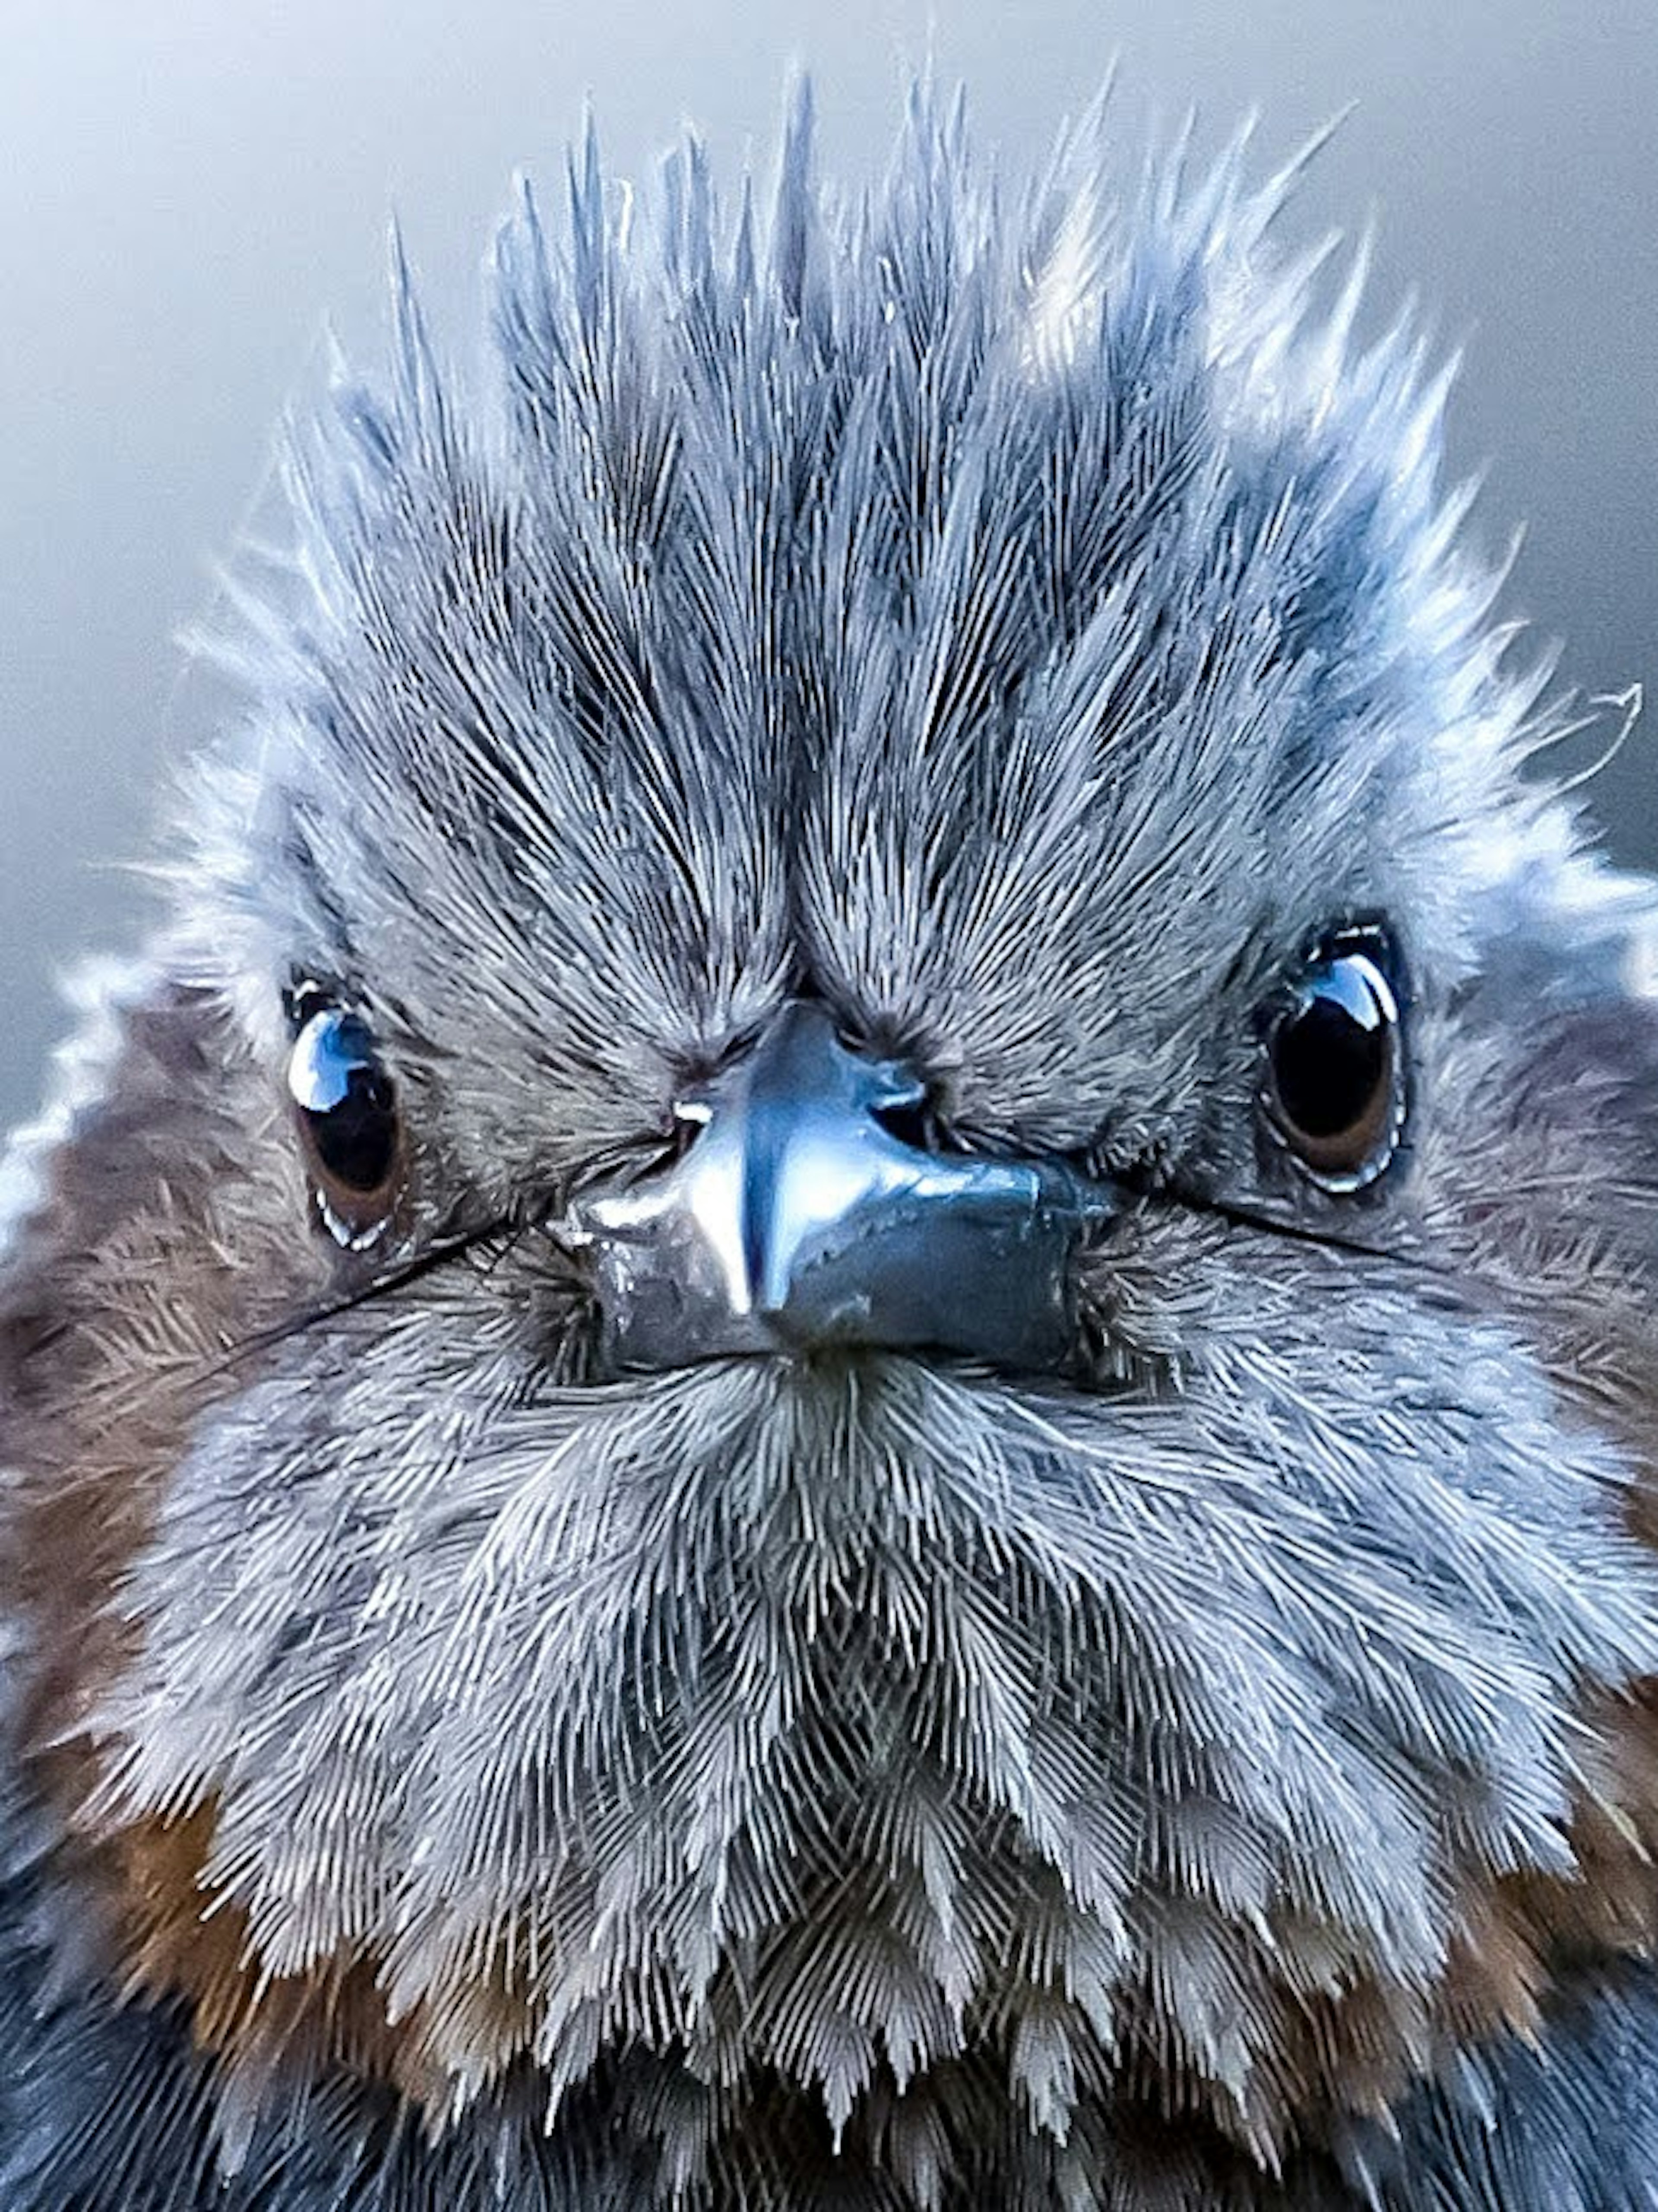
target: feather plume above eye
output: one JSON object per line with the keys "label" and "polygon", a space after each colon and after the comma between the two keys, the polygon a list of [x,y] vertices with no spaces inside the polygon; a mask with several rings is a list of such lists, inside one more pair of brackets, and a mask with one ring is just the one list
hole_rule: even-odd
{"label": "feather plume above eye", "polygon": [[131,981],[102,993],[75,1114],[40,1131],[0,1285],[0,1580],[13,1677],[0,1771],[0,2195],[27,2210],[422,2205],[1047,2212],[1519,2212],[1633,2203],[1658,2161],[1658,1790],[1651,887],[1598,862],[1564,793],[1521,774],[1558,714],[1515,659],[1438,465],[1445,386],[1408,330],[1355,343],[1363,251],[1334,298],[1275,240],[1297,164],[1255,185],[1245,134],[1205,173],[1177,152],[1122,189],[1102,106],[1020,192],[971,148],[961,110],[916,92],[884,183],[848,201],[819,180],[805,94],[792,105],[770,207],[722,202],[694,139],[637,199],[581,143],[559,223],[523,187],[494,247],[489,388],[472,392],[440,364],[395,239],[388,372],[349,370],[288,442],[292,553],[222,643],[246,705],[191,773],[166,921]]}
{"label": "feather plume above eye", "polygon": [[[707,1058],[756,1021],[787,974],[797,895],[816,963],[869,1020],[927,1040],[994,996],[1018,945],[1105,1008],[1103,913],[1115,935],[1247,883],[1261,907],[1387,905],[1394,883],[1353,881],[1378,809],[1399,817],[1387,850],[1418,908],[1447,896],[1439,834],[1461,827],[1458,891],[1472,869],[1515,867],[1540,836],[1509,767],[1537,684],[1500,677],[1482,628],[1490,588],[1435,488],[1443,380],[1425,381],[1408,331],[1354,352],[1351,286],[1321,320],[1309,305],[1309,264],[1276,269],[1268,240],[1294,171],[1249,189],[1241,143],[1196,181],[1156,167],[1127,199],[1111,191],[1102,122],[1077,132],[1011,211],[952,114],[915,100],[886,187],[840,209],[817,186],[805,97],[793,111],[769,222],[723,218],[700,146],[673,159],[658,210],[618,198],[590,137],[570,173],[568,235],[550,236],[526,185],[494,254],[497,392],[462,404],[437,365],[398,247],[392,378],[378,389],[343,371],[332,404],[292,446],[300,605],[238,652],[260,711],[264,836],[246,836],[248,789],[232,772],[209,854],[210,937],[258,968],[299,933],[391,991],[388,962],[332,886],[386,873],[463,921],[469,941],[571,1053],[648,1085],[654,1041]],[[1049,1077],[1014,1060],[983,1111],[1035,1108]],[[452,946],[404,986],[422,1014],[453,990]],[[513,882],[534,893],[534,935],[499,942]],[[1079,1083],[1106,1043],[1089,1024],[1077,1036]],[[573,979],[557,1007],[540,1005],[549,965]],[[1292,798],[1295,837],[1274,830],[1273,805]],[[1199,811],[1236,836],[1190,836]]]}

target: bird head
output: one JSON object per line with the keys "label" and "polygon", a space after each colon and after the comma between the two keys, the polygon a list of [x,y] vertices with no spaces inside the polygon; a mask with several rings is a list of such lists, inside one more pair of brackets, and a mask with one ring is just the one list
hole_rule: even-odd
{"label": "bird head", "polygon": [[770,2206],[809,2172],[865,2175],[865,2202],[1089,2203],[1130,2152],[1166,2179],[1271,2174],[1340,2116],[1382,2112],[1455,2049],[1534,2023],[1562,1953],[1649,1939],[1656,1783],[1639,1682],[1658,1660],[1651,1509],[1652,893],[1595,860],[1570,804],[1523,764],[1552,726],[1436,477],[1442,387],[1399,332],[1370,347],[1268,236],[1287,179],[1246,188],[1241,153],[1114,195],[1084,133],[1015,205],[945,116],[918,100],[884,187],[840,213],[816,184],[801,106],[770,219],[723,218],[695,145],[631,228],[588,148],[557,239],[525,193],[494,254],[494,388],[463,398],[437,363],[399,257],[389,377],[349,374],[288,447],[292,550],[240,595],[227,640],[247,702],[183,784],[165,918],[143,963],[98,997],[5,1278],[3,1443],[20,1744],[58,1897],[93,1902],[106,1969],[129,1997],[183,2004],[205,2051],[228,2160],[310,2083],[370,2079],[460,2131],[515,2084],[556,2132],[594,2128],[645,2161],[641,2203],[714,2183]]}

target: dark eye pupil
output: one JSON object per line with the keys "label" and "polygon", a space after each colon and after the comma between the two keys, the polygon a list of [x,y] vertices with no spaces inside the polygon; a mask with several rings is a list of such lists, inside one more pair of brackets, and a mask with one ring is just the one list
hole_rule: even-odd
{"label": "dark eye pupil", "polygon": [[289,1088],[320,1171],[344,1191],[360,1197],[380,1193],[391,1175],[397,1152],[398,1127],[393,1085],[380,1062],[366,1025],[357,1017],[329,1008],[308,1019],[296,1043],[289,1068]]}
{"label": "dark eye pupil", "polygon": [[391,1089],[384,1077],[366,1070],[352,1070],[345,1096],[330,1109],[307,1116],[319,1161],[331,1176],[355,1191],[366,1194],[378,1189],[387,1179],[395,1150],[395,1126],[391,1109]]}
{"label": "dark eye pupil", "polygon": [[1369,962],[1342,961],[1309,979],[1303,1006],[1284,1021],[1274,1045],[1274,1071],[1279,1102],[1285,1115],[1296,1127],[1315,1139],[1336,1136],[1362,1117],[1387,1074],[1390,1052],[1388,1020],[1364,979],[1351,972]]}
{"label": "dark eye pupil", "polygon": [[1366,940],[1327,951],[1303,972],[1292,1005],[1278,1017],[1270,1040],[1268,1103],[1278,1131],[1313,1177],[1331,1191],[1351,1191],[1374,1179],[1387,1164],[1397,1142],[1402,1111],[1398,1007],[1386,972],[1386,951],[1380,940]]}

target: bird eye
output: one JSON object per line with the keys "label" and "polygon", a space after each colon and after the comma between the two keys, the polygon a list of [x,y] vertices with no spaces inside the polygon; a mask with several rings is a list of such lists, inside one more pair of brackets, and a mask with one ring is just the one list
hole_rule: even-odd
{"label": "bird eye", "polygon": [[319,1212],[335,1240],[350,1249],[362,1249],[380,1236],[393,1210],[402,1131],[392,1084],[361,1017],[326,1005],[307,1018],[293,1048],[287,1079],[310,1164]]}
{"label": "bird eye", "polygon": [[1388,974],[1388,947],[1378,933],[1368,932],[1333,939],[1310,962],[1268,1034],[1266,1104],[1278,1131],[1303,1170],[1325,1189],[1341,1194],[1361,1188],[1381,1174],[1392,1157],[1402,1126],[1404,1103],[1399,1008]]}

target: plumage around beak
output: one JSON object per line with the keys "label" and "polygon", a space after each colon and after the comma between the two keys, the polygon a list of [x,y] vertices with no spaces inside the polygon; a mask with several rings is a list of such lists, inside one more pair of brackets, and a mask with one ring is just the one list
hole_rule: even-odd
{"label": "plumage around beak", "polygon": [[610,1354],[621,1365],[665,1369],[707,1357],[855,1345],[944,1349],[1024,1370],[1059,1365],[1070,1339],[1065,1297],[1069,1255],[1082,1227],[1115,1211],[1112,1191],[1060,1162],[997,1159],[933,1152],[907,1142],[882,1117],[920,1104],[923,1087],[896,1064],[865,1058],[843,1045],[822,1007],[798,1002],[786,1007],[750,1056],[678,1110],[695,1133],[677,1164],[619,1192],[588,1194],[573,1206],[564,1235],[592,1252]]}

